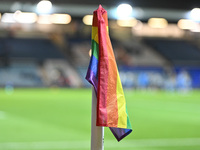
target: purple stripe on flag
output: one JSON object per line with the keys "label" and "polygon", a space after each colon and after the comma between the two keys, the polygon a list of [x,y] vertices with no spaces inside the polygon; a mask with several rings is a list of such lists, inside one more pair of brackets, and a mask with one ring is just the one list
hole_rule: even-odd
{"label": "purple stripe on flag", "polygon": [[131,129],[127,129],[119,128],[110,127],[110,129],[115,137],[117,137],[115,138],[119,141],[125,137],[133,131]]}
{"label": "purple stripe on flag", "polygon": [[85,77],[87,81],[91,83],[94,87],[96,94],[97,92],[98,81],[97,78],[95,76],[95,75],[92,70],[91,71],[88,67],[88,71],[86,77]]}

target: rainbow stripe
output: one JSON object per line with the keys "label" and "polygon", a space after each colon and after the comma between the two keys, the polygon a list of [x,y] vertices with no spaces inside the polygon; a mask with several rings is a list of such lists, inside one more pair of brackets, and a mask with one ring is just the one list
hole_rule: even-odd
{"label": "rainbow stripe", "polygon": [[92,38],[92,54],[90,62],[87,73],[86,78],[94,87],[96,92],[97,98],[97,115],[96,126],[102,126],[109,127],[114,135],[117,139],[119,141],[130,133],[132,132],[132,130],[126,107],[126,103],[118,71],[111,43],[108,32],[108,24],[107,13],[105,9],[100,5],[98,9],[93,12]]}

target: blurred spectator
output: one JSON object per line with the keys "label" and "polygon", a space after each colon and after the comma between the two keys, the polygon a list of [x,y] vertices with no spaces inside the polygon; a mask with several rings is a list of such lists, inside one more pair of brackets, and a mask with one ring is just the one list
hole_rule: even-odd
{"label": "blurred spectator", "polygon": [[149,75],[149,83],[151,88],[157,89],[161,89],[163,86],[164,79],[163,78],[162,74],[158,72],[151,72]]}
{"label": "blurred spectator", "polygon": [[190,90],[191,88],[191,79],[187,71],[185,70],[183,70],[179,72],[177,76],[177,80],[176,78],[177,82],[177,89],[180,91],[186,92]]}
{"label": "blurred spectator", "polygon": [[117,61],[117,62],[120,66],[121,64],[129,66],[133,65],[131,61],[131,56],[129,55],[124,47],[118,43],[119,44],[117,44],[114,46],[115,54]]}
{"label": "blurred spectator", "polygon": [[121,72],[123,71],[119,72],[121,81],[123,86],[127,88],[133,88],[135,85],[135,78],[136,78],[133,72],[129,71],[130,72]]}
{"label": "blurred spectator", "polygon": [[138,87],[141,89],[146,89],[149,85],[149,77],[147,73],[145,72],[141,72],[140,74],[139,72],[138,79]]}
{"label": "blurred spectator", "polygon": [[52,78],[51,86],[66,87],[70,86],[69,85],[69,81],[65,76],[62,70],[57,68],[57,69],[52,70],[51,74]]}
{"label": "blurred spectator", "polygon": [[164,83],[165,88],[167,91],[171,91],[171,92],[175,91],[176,87],[176,74],[172,72],[168,73],[168,74],[166,78],[165,83],[165,85]]}

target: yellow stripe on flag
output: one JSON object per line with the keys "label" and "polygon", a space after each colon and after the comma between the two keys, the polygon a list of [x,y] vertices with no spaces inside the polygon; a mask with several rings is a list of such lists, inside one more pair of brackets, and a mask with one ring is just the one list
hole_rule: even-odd
{"label": "yellow stripe on flag", "polygon": [[117,77],[117,95],[118,111],[118,127],[121,128],[127,128],[127,120],[126,107],[126,103],[122,87],[121,82],[118,71],[117,72],[118,76]]}
{"label": "yellow stripe on flag", "polygon": [[98,27],[94,27],[93,25],[92,30],[92,40],[93,40],[97,43],[99,44],[98,35]]}
{"label": "yellow stripe on flag", "polygon": [[[92,26],[92,40],[93,40],[97,43],[99,44],[98,35],[98,27],[94,26]],[[107,29],[108,34],[109,34],[109,30],[108,26],[106,27]]]}

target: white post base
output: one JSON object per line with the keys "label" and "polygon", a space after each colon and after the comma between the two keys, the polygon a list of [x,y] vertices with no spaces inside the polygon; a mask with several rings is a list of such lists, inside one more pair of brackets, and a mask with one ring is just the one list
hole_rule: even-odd
{"label": "white post base", "polygon": [[97,101],[95,92],[93,86],[92,88],[92,114],[91,129],[91,150],[104,150],[104,127],[102,127],[96,126],[96,115]]}

